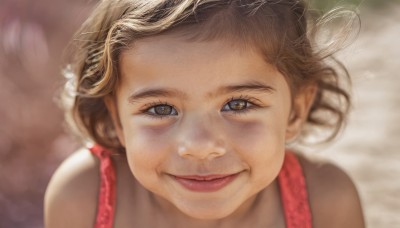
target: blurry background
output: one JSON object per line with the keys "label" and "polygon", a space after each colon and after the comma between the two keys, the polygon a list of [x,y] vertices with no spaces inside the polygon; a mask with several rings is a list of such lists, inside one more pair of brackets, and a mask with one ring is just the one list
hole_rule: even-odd
{"label": "blurry background", "polygon": [[[79,145],[65,132],[62,113],[55,103],[63,81],[61,73],[63,67],[62,54],[73,33],[83,21],[96,2],[95,0],[0,0],[0,228],[12,228],[25,227],[34,228],[43,226],[43,198],[46,186],[52,174],[61,161],[75,150]],[[398,41],[400,34],[400,2],[395,0],[340,0],[341,3],[351,3],[358,6],[362,21],[362,27],[359,37],[350,47],[338,54],[348,67],[353,78],[354,106],[347,129],[339,139],[331,147],[325,148],[322,154],[332,160],[348,172],[355,182],[360,192],[368,227],[400,227],[400,133],[400,67],[400,45]],[[314,0],[314,6],[325,11],[336,5],[338,1],[324,0]]]}

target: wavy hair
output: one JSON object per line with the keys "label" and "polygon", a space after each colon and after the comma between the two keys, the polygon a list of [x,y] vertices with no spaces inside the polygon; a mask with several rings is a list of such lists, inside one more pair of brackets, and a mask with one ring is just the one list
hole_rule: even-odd
{"label": "wavy hair", "polygon": [[[253,48],[261,52],[267,62],[274,65],[285,77],[294,95],[305,86],[313,84],[317,86],[316,97],[312,105],[304,127],[301,136],[307,136],[318,129],[323,129],[328,133],[324,135],[324,141],[329,141],[337,135],[345,121],[350,103],[350,97],[344,86],[350,82],[348,73],[345,67],[333,57],[334,51],[327,51],[333,47],[318,50],[315,40],[316,30],[324,20],[317,19],[304,1],[295,0],[140,0],[102,0],[76,34],[70,46],[73,55],[64,74],[68,79],[62,96],[67,121],[77,135],[86,141],[90,141],[122,153],[124,149],[117,139],[110,115],[104,103],[104,97],[113,94],[120,76],[118,67],[120,53],[129,48],[138,39],[165,33],[178,31],[186,36],[189,41],[198,42],[220,39],[230,39],[241,48]],[[332,19],[337,12],[321,18]]]}

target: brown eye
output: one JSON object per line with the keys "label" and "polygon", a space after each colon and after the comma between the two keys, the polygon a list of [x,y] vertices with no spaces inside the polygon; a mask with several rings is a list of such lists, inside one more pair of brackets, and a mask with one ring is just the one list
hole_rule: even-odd
{"label": "brown eye", "polygon": [[164,104],[162,104],[154,106],[147,110],[148,113],[152,115],[166,116],[169,115],[177,115],[177,112],[172,106]]}
{"label": "brown eye", "polygon": [[222,111],[241,111],[247,109],[249,106],[249,102],[245,100],[241,99],[237,99],[229,102],[223,107]]}
{"label": "brown eye", "polygon": [[228,104],[230,108],[230,109],[235,110],[241,110],[247,107],[247,101],[241,100],[235,100],[228,103]]}

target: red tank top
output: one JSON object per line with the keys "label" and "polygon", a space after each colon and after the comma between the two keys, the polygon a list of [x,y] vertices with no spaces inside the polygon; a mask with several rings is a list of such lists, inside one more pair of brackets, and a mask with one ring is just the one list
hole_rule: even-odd
{"label": "red tank top", "polygon": [[[281,195],[281,200],[283,205],[286,227],[289,228],[311,228],[312,226],[311,214],[305,180],[301,165],[294,154],[288,151],[285,155],[284,163],[278,177],[278,181]],[[89,149],[93,154],[99,158],[100,162],[100,190],[98,200],[98,204],[97,215],[94,228],[113,228],[116,194],[116,172],[111,159],[109,151],[99,146],[95,146]]]}

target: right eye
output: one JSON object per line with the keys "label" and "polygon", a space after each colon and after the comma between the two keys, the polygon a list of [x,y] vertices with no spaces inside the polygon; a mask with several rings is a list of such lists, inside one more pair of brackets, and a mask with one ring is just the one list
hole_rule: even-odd
{"label": "right eye", "polygon": [[178,114],[175,108],[174,109],[171,105],[163,104],[157,104],[159,105],[155,105],[147,109],[145,112],[151,115],[156,116],[163,116],[178,115]]}

